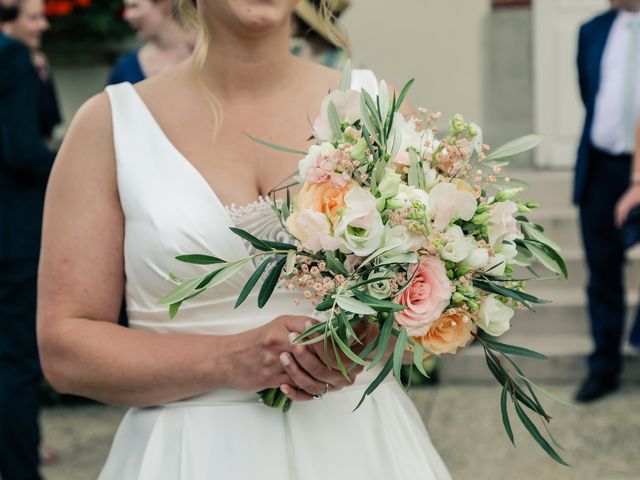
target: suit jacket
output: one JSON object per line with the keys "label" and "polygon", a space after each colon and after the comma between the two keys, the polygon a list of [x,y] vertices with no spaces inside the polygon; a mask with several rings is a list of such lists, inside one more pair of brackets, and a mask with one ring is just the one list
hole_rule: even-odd
{"label": "suit jacket", "polygon": [[575,204],[580,204],[585,186],[589,167],[589,151],[591,147],[591,128],[593,123],[596,97],[600,86],[601,74],[601,65],[604,51],[611,28],[618,14],[614,9],[598,16],[581,26],[579,36],[577,64],[580,92],[583,103],[586,109],[585,122],[579,146],[575,171],[574,192],[573,199]]}
{"label": "suit jacket", "polygon": [[31,60],[31,56],[27,47],[0,33],[0,261],[7,261],[29,259],[37,259],[39,252],[44,195],[48,178],[56,153],[49,149],[39,131],[39,125],[37,101],[38,93],[38,77]]}

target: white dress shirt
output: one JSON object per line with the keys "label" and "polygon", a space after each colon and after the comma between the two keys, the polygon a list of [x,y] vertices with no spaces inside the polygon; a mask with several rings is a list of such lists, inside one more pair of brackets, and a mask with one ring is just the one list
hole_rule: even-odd
{"label": "white dress shirt", "polygon": [[[635,74],[635,81],[631,100],[634,106],[634,113],[637,119],[640,108],[640,61],[635,62],[638,67],[635,73],[628,72],[629,59],[632,36],[630,24],[635,21],[640,23],[640,13],[621,11],[615,19],[608,37],[601,64],[601,79],[599,89],[596,96],[594,117],[591,132],[591,141],[594,146],[611,154],[615,155],[632,152],[633,148],[629,148],[626,136],[629,127],[625,119],[625,102],[629,101],[626,97],[627,75]],[[640,48],[636,51],[640,56]]]}

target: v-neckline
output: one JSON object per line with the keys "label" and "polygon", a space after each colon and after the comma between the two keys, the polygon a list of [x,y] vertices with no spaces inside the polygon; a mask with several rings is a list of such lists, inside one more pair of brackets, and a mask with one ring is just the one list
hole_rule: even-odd
{"label": "v-neckline", "polygon": [[172,151],[182,164],[190,171],[192,175],[196,177],[199,183],[207,190],[217,206],[222,210],[229,226],[236,227],[235,223],[229,213],[227,206],[221,201],[212,185],[208,181],[204,175],[198,169],[177,147],[166,134],[149,108],[139,93],[130,82],[126,82],[130,91],[140,105],[148,119],[164,142]]}

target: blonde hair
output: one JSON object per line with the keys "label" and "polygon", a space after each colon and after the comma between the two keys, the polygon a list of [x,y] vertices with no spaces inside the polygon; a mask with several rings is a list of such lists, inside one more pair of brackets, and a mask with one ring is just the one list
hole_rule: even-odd
{"label": "blonde hair", "polygon": [[[186,27],[194,28],[198,34],[193,54],[193,63],[198,75],[198,81],[214,113],[214,136],[219,132],[223,118],[223,109],[218,99],[206,86],[200,74],[204,66],[208,53],[208,47],[210,36],[207,26],[198,12],[197,0],[175,0],[177,19]],[[338,47],[349,53],[349,48],[346,33],[338,24],[331,8],[331,0],[321,0],[318,11],[329,34],[331,42]]]}

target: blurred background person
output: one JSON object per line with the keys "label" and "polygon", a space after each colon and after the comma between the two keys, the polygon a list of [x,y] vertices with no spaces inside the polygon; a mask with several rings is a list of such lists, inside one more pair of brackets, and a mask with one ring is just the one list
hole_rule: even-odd
{"label": "blurred background person", "polygon": [[15,16],[12,20],[3,22],[2,31],[8,36],[23,43],[30,49],[33,64],[38,74],[38,91],[37,98],[39,131],[48,142],[52,141],[54,128],[62,122],[59,104],[53,78],[47,57],[40,48],[42,34],[49,28],[49,23],[43,12],[43,1],[20,0],[16,3]]}
{"label": "blurred background person", "polygon": [[180,25],[175,15],[175,8],[172,0],[124,0],[124,18],[142,41],[146,42],[139,50],[122,55],[117,62],[108,79],[108,85],[124,82],[136,83],[154,75],[161,73],[168,68],[187,59],[193,50],[195,39],[195,33]]}
{"label": "blurred background person", "polygon": [[[318,0],[300,0],[292,17],[291,42],[290,47],[293,54],[333,68],[340,68],[343,62],[347,58],[343,49],[339,47],[332,31],[319,10],[322,2]],[[347,9],[350,5],[350,0],[335,0],[328,3],[331,13],[330,17],[334,23]]]}
{"label": "blurred background person", "polygon": [[35,52],[39,51],[41,35],[48,27],[42,0],[0,0],[0,475],[4,480],[40,478],[38,449],[40,438],[38,421],[39,401],[39,388],[42,377],[37,352],[35,330],[37,269],[45,188],[55,154],[45,143],[41,129],[38,101],[42,84],[33,62]]}
{"label": "blurred background person", "polygon": [[578,71],[581,96],[586,109],[586,117],[576,165],[574,199],[580,209],[581,229],[590,277],[588,287],[589,312],[595,349],[589,358],[589,376],[576,394],[576,400],[583,402],[593,401],[617,389],[622,368],[621,347],[626,311],[623,280],[624,248],[620,230],[615,226],[614,213],[616,204],[631,183],[640,182],[639,173],[630,178],[631,160],[635,144],[635,130],[640,104],[640,0],[619,0],[612,2],[611,10],[590,20],[580,28],[578,51]]}

